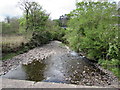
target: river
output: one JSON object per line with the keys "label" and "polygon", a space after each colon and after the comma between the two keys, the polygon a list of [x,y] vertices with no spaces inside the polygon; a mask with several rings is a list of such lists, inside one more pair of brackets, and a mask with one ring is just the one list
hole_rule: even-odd
{"label": "river", "polygon": [[[27,53],[20,55],[16,57],[11,60],[5,61],[3,65],[5,71],[7,66],[8,67],[15,64],[16,66],[16,61],[18,61],[20,59],[22,63],[18,65],[17,66],[16,68],[12,69],[11,69],[4,75],[2,75],[3,78],[16,79],[21,80],[25,80],[39,82],[46,82],[63,83],[72,84],[83,85],[94,86],[92,85],[99,86],[105,86],[115,84],[116,86],[117,82],[117,79],[112,74],[103,72],[98,68],[91,62],[83,56],[81,56],[77,53],[71,50],[66,49],[66,47],[60,45],[60,42],[56,41],[54,41],[49,44],[42,47],[36,48],[32,50],[31,50]],[[28,58],[31,57],[33,58]],[[46,57],[47,56],[49,57]],[[44,58],[45,57],[47,58]]]}
{"label": "river", "polygon": [[62,83],[75,84],[79,84],[81,79],[85,77],[82,74],[86,73],[84,72],[91,73],[92,71],[96,71],[92,65],[91,67],[91,65],[87,59],[83,58],[83,57],[78,55],[76,52],[72,51],[72,52],[65,54],[53,55],[44,60],[33,60],[33,62],[26,65],[19,65],[16,69],[12,70],[11,70],[6,74],[2,77],[6,78],[13,79],[28,80],[33,81],[39,82],[37,81],[49,82]]}

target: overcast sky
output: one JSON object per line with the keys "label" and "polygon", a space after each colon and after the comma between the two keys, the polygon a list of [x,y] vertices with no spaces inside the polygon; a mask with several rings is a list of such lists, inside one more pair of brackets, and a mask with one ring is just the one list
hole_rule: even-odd
{"label": "overcast sky", "polygon": [[[59,17],[60,16],[68,13],[74,9],[75,9],[75,1],[77,0],[33,0],[36,1],[43,7],[43,9],[47,11],[47,13],[51,13],[50,14],[51,19],[58,19]],[[13,17],[16,16],[20,16],[18,17],[22,16],[22,11],[19,9],[18,4],[17,6],[19,0],[1,0],[0,7],[0,21],[5,20],[3,19],[7,16]],[[117,1],[117,2],[120,0],[110,0],[113,1]],[[82,0],[78,0],[76,1],[80,1]]]}

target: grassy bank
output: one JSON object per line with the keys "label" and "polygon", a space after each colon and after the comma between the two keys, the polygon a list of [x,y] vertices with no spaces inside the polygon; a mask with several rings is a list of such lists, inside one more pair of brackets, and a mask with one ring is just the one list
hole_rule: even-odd
{"label": "grassy bank", "polygon": [[22,48],[22,44],[23,45],[28,42],[29,42],[30,35],[29,37],[27,37],[23,35],[3,35],[5,36],[1,36],[1,38],[0,38],[2,42],[0,43],[2,46],[2,60],[4,60],[12,58],[12,57],[17,55],[25,51],[25,48]]}

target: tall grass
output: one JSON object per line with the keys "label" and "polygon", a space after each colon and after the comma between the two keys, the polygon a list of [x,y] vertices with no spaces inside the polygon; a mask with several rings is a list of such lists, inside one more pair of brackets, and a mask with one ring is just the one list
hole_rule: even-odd
{"label": "tall grass", "polygon": [[28,41],[26,40],[25,39],[23,36],[3,36],[2,39],[2,44],[1,42],[2,46],[2,51],[6,51],[8,49],[13,49],[20,46],[22,42],[23,43],[26,43]]}
{"label": "tall grass", "polygon": [[27,42],[27,40],[25,40],[24,36],[3,36],[2,39],[2,45],[4,46],[9,44],[10,48],[11,47],[19,46],[22,42]]}
{"label": "tall grass", "polygon": [[0,36],[1,42],[0,43],[2,46],[2,52],[3,56],[2,54],[2,59],[7,59],[12,58],[10,57],[17,55],[15,53],[19,52],[21,48],[20,47],[24,44],[28,42],[29,42],[29,40],[31,36],[32,35],[27,36],[23,35],[3,35],[5,36]]}

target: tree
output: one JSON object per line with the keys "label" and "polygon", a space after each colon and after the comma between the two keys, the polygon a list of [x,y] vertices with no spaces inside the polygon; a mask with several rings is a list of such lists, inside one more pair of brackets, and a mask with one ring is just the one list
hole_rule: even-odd
{"label": "tree", "polygon": [[8,16],[6,16],[5,21],[8,23],[10,23],[10,17]]}
{"label": "tree", "polygon": [[60,26],[63,27],[67,27],[67,21],[69,20],[69,16],[66,14],[61,16],[60,16],[59,20],[60,22]]}
{"label": "tree", "polygon": [[28,29],[34,30],[42,28],[41,29],[45,26],[46,19],[47,20],[49,16],[49,15],[46,14],[44,10],[42,10],[42,7],[36,2],[31,2],[27,0],[22,0],[24,1],[18,2],[20,3],[20,7],[24,10],[25,16],[25,18],[26,22],[25,20],[26,26],[26,33]]}
{"label": "tree", "polygon": [[116,5],[115,3],[111,3],[103,2],[104,3],[98,2],[79,2],[81,3],[77,3],[77,9],[73,10],[70,14],[71,18],[68,24],[69,29],[66,36],[67,40],[70,44],[70,46],[74,49],[79,52],[81,51],[87,54],[86,55],[86,56],[91,59],[97,60],[101,58],[104,59],[118,58],[118,50],[120,47],[118,47],[117,39],[118,35],[118,29],[116,25],[118,23],[116,15],[117,14]]}
{"label": "tree", "polygon": [[31,7],[31,2],[28,0],[20,0],[20,2],[18,2],[21,9],[24,11],[26,20],[26,33],[29,27],[29,21],[28,23],[30,9]]}
{"label": "tree", "polygon": [[49,17],[49,15],[44,12],[46,11],[42,10],[42,8],[39,4],[35,2],[31,2],[31,6],[30,10],[29,19],[30,25],[33,30],[39,29],[43,29],[44,28]]}

